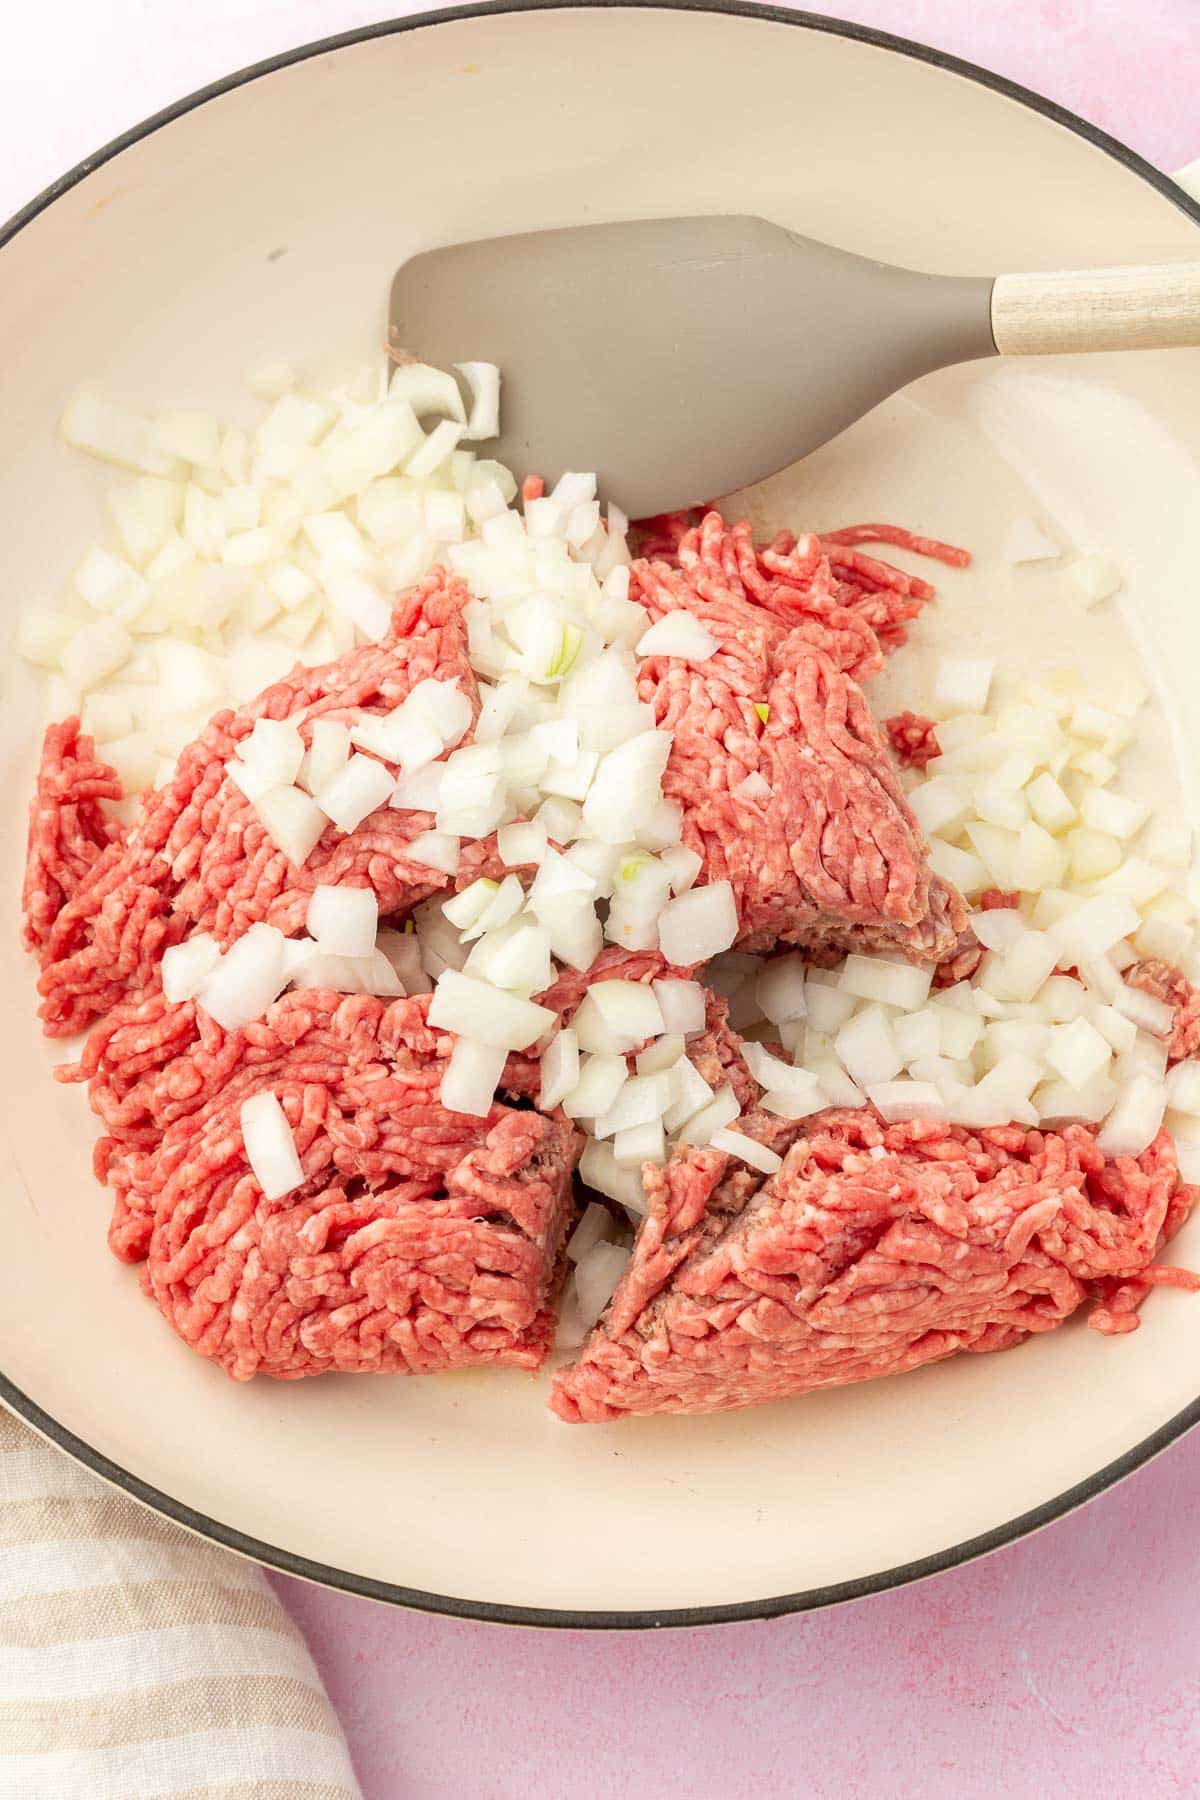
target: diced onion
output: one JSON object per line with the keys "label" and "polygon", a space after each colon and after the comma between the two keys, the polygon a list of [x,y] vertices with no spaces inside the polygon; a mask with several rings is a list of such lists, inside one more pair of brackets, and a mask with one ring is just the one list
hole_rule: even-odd
{"label": "diced onion", "polygon": [[395,785],[394,778],[384,764],[366,755],[355,753],[329,782],[323,785],[315,796],[318,806],[342,833],[351,834],[364,819],[390,799]]}
{"label": "diced onion", "polygon": [[1119,1091],[1116,1101],[1097,1139],[1097,1146],[1105,1156],[1139,1156],[1153,1142],[1161,1127],[1167,1099],[1165,1084],[1139,1073]]}
{"label": "diced onion", "polygon": [[292,722],[259,718],[250,733],[238,746],[238,754],[242,761],[269,779],[271,785],[290,785],[296,780],[305,751],[299,731]]}
{"label": "diced onion", "polygon": [[506,1049],[460,1036],[456,1042],[440,1085],[440,1102],[449,1111],[485,1117],[490,1111],[508,1053]]}
{"label": "diced onion", "polygon": [[198,992],[198,1002],[211,1017],[227,1031],[236,1030],[260,1018],[283,990],[288,978],[284,957],[284,936],[279,930],[264,923],[255,923],[235,942],[204,981]]}
{"label": "diced onion", "polygon": [[928,996],[932,979],[932,970],[879,958],[850,954],[844,964],[839,983],[843,990],[859,998],[877,1001],[907,1011],[913,1011],[923,1005]]}
{"label": "diced onion", "polygon": [[368,957],[374,952],[378,925],[378,901],[372,888],[333,886],[318,884],[309,898],[306,920],[307,929],[322,950],[334,954],[352,957]]}
{"label": "diced onion", "polygon": [[198,934],[183,942],[169,947],[164,951],[161,963],[162,984],[164,997],[173,1004],[195,998],[220,960],[221,953],[216,940],[207,934]]}
{"label": "diced onion", "polygon": [[715,1130],[709,1140],[709,1147],[738,1158],[769,1176],[774,1174],[782,1167],[783,1159],[776,1153],[749,1136],[731,1129],[722,1127]]}
{"label": "diced onion", "polygon": [[570,1262],[578,1262],[596,1244],[609,1238],[613,1228],[613,1219],[608,1209],[596,1202],[589,1201],[566,1244],[565,1255]]}
{"label": "diced onion", "polygon": [[487,440],[498,435],[500,427],[500,370],[495,364],[484,362],[465,362],[454,365],[468,383],[471,396],[470,411],[463,437],[468,441]]}
{"label": "diced onion", "polygon": [[303,865],[320,839],[326,827],[327,819],[325,812],[315,801],[296,787],[280,786],[272,788],[254,800],[254,809],[263,828],[286,857],[297,866]]}
{"label": "diced onion", "polygon": [[461,858],[461,847],[459,836],[442,831],[435,830],[417,834],[407,847],[406,854],[411,861],[452,876],[457,874]]}
{"label": "diced onion", "polygon": [[903,1062],[888,1015],[880,1005],[872,1005],[855,1015],[841,1028],[835,1039],[836,1053],[856,1082],[865,1085],[890,1081],[900,1072]]}
{"label": "diced onion", "polygon": [[264,1090],[245,1099],[240,1107],[240,1123],[246,1155],[253,1173],[268,1200],[278,1199],[302,1185],[305,1177],[296,1149],[293,1131],[274,1091]]}
{"label": "diced onion", "polygon": [[740,1111],[736,1097],[731,1086],[726,1085],[719,1089],[708,1102],[686,1119],[679,1129],[679,1136],[682,1142],[698,1145],[709,1144],[714,1133],[733,1123]]}
{"label": "diced onion", "polygon": [[732,886],[728,881],[719,881],[691,889],[668,902],[659,916],[659,942],[664,956],[671,965],[685,967],[705,960],[732,946],[739,928]]}
{"label": "diced onion", "polygon": [[525,1050],[556,1022],[556,1015],[549,1009],[495,988],[487,983],[448,968],[439,978],[429,1007],[428,1020],[431,1027],[478,1039],[482,1043],[511,1050]]}
{"label": "diced onion", "polygon": [[600,1242],[593,1245],[579,1261],[576,1267],[575,1282],[581,1318],[586,1329],[590,1329],[601,1317],[630,1261],[630,1251],[610,1243]]}
{"label": "diced onion", "polygon": [[700,664],[710,659],[720,646],[718,642],[691,613],[678,609],[666,613],[643,634],[636,646],[636,654],[640,657],[662,656]]}
{"label": "diced onion", "polygon": [[618,1130],[613,1134],[613,1154],[619,1166],[640,1167],[647,1162],[662,1164],[666,1159],[666,1141],[661,1117]]}
{"label": "diced onion", "polygon": [[943,657],[938,665],[934,687],[934,698],[939,706],[955,711],[981,712],[986,704],[995,664],[989,659],[973,658]]}
{"label": "diced onion", "polygon": [[890,1123],[919,1119],[940,1119],[946,1116],[945,1102],[937,1087],[930,1083],[908,1079],[867,1084],[867,1096],[885,1121]]}
{"label": "diced onion", "polygon": [[563,1028],[555,1036],[543,1052],[541,1060],[541,1087],[538,1106],[544,1111],[550,1111],[557,1107],[576,1086],[580,1077],[580,1059],[577,1035],[571,1028]]}
{"label": "diced onion", "polygon": [[613,1103],[628,1076],[624,1056],[595,1053],[581,1059],[579,1077],[562,1101],[564,1111],[572,1118],[593,1118],[605,1112]]}
{"label": "diced onion", "polygon": [[676,979],[663,979],[652,982],[653,992],[659,1004],[664,1029],[668,1032],[677,1033],[685,1037],[704,1030],[706,1022],[706,1006],[704,990],[700,983]]}

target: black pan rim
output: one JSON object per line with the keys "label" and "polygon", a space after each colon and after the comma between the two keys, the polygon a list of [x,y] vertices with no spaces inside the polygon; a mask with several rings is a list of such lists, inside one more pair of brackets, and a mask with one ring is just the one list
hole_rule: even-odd
{"label": "black pan rim", "polygon": [[[174,1499],[103,1455],[58,1421],[0,1371],[0,1399],[36,1431],[101,1478],[194,1533],[280,1573],[379,1602],[448,1617],[485,1623],[572,1630],[633,1630],[699,1627],[770,1619],[866,1598],[954,1569],[1056,1522],[1144,1466],[1200,1422],[1200,1396],[1149,1436],[1085,1480],[1001,1526],[920,1559],[856,1579],[743,1603],[683,1608],[609,1611],[529,1607],[465,1599],[409,1588],[324,1564],[261,1541]],[[763,20],[849,39],[919,61],[970,81],[1017,102],[1088,141],[1144,181],[1200,227],[1200,206],[1166,175],[1104,130],[1022,85],[950,54],[862,24],[740,0],[480,0],[467,4],[371,24],[280,52],[198,89],[115,138],[54,181],[0,228],[0,249],[74,186],[136,143],[211,100],[292,65],[373,40],[463,19],[534,11],[603,10],[655,10],[706,13]]]}

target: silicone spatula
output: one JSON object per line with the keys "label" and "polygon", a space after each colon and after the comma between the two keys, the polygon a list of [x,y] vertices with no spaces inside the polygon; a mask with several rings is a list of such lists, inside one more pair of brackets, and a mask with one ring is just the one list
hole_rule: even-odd
{"label": "silicone spatula", "polygon": [[635,518],[699,503],[758,480],[800,459],[906,383],[941,366],[992,356],[1200,345],[1200,263],[963,278],[924,274],[853,255],[753,216],[709,216],[586,225],[464,243],[416,254],[399,269],[390,292],[389,351],[446,368],[468,359],[496,362],[504,378],[501,436],[479,451],[503,461],[518,476],[594,469],[604,492]]}

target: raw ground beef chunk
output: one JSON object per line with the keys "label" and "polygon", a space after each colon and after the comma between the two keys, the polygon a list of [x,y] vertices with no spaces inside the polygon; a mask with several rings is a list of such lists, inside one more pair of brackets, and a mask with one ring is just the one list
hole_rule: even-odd
{"label": "raw ground beef chunk", "polygon": [[640,664],[639,693],[675,738],[663,779],[663,793],[683,806],[683,841],[703,858],[703,881],[730,880],[736,899],[742,949],[767,950],[778,945],[900,952],[914,961],[938,963],[951,956],[967,931],[967,911],[958,893],[929,870],[924,846],[883,737],[855,677],[881,666],[882,652],[867,617],[839,600],[827,550],[817,538],[777,540],[771,550],[755,551],[747,524],[729,528],[712,512],[679,543],[675,562],[643,561],[634,564],[630,592],[657,619],[678,608],[697,618],[720,646],[703,664],[652,656]]}
{"label": "raw ground beef chunk", "polygon": [[102,800],[120,801],[122,790],[116,771],[96,757],[93,739],[81,732],[77,717],[48,727],[30,816],[23,896],[23,941],[27,949],[41,953],[51,937],[56,920],[105,856],[114,861],[120,854],[121,827],[103,813]]}
{"label": "raw ground beef chunk", "polygon": [[[153,1225],[159,1149],[168,1130],[180,1128],[237,1081],[242,1099],[246,1093],[244,1070],[260,1066],[259,1025],[227,1033],[194,1002],[169,1003],[157,988],[116,1008],[91,1031],[78,1063],[61,1065],[55,1074],[63,1081],[87,1081],[89,1103],[105,1129],[94,1150],[94,1174],[114,1195],[109,1245],[122,1260],[140,1261],[147,1257]],[[628,952],[610,946],[584,974],[566,970],[539,999],[568,1023],[590,986],[613,978],[648,984],[670,972],[658,952]],[[689,1057],[714,1089],[729,1082],[743,1107],[758,1093],[742,1059],[739,1040],[727,1027],[725,1001],[710,993],[706,1032],[689,1040]],[[429,1004],[423,1001],[416,1014],[388,1013],[394,1028],[405,1025],[404,1047],[407,1060],[427,1064],[421,1075],[435,1093],[454,1040],[449,1035],[416,1028]],[[506,1064],[500,1091],[518,1101],[536,1101],[542,1081],[538,1058],[516,1052]],[[303,1014],[300,994],[288,994],[271,1015],[272,1032]],[[341,997],[305,991],[304,998],[329,1012]],[[465,1134],[480,1132],[480,1122],[449,1114]],[[352,1007],[338,1019],[359,1019]]]}
{"label": "raw ground beef chunk", "polygon": [[[330,826],[302,869],[289,862],[262,827],[251,804],[225,772],[225,764],[259,718],[294,720],[306,742],[316,718],[357,722],[362,715],[390,711],[424,678],[456,679],[477,707],[477,686],[467,659],[461,612],[468,590],[439,568],[397,604],[388,636],[319,668],[299,667],[238,712],[221,711],[180,757],[173,780],[147,797],[138,819],[124,839],[97,852],[98,814],[93,798],[113,772],[91,763],[73,720],[49,733],[31,821],[25,940],[41,955],[40,1014],[48,1036],[71,1035],[153,981],[164,948],[199,930],[213,933],[224,946],[262,919],[290,934],[302,929],[310,893],[317,884],[372,884],[383,915],[406,910],[443,888],[445,878],[405,854],[414,837],[433,826],[432,814],[381,808],[345,837]],[[465,845],[461,883],[489,870],[495,845],[491,840]]]}
{"label": "raw ground beef chunk", "polygon": [[[572,1207],[571,1177],[582,1141],[567,1120],[496,1102],[485,1120],[447,1112],[437,1094],[452,1040],[426,1026],[427,997],[391,1002],[310,990],[281,998],[262,1022],[235,1033],[204,1032],[198,1045],[161,1068],[159,1089],[203,1094],[202,1104],[168,1122],[152,1148],[124,1155],[115,1231],[127,1254],[146,1255],[142,1284],[180,1336],[239,1380],[263,1373],[288,1380],[330,1371],[423,1373],[493,1363],[536,1368],[554,1332],[549,1296]],[[290,1122],[306,1182],[279,1200],[268,1201],[249,1169],[238,1115],[243,1099],[267,1088],[276,1094]]]}
{"label": "raw ground beef chunk", "polygon": [[1148,1266],[1159,1247],[1181,1226],[1194,1194],[1180,1181],[1172,1143],[1164,1132],[1141,1157],[1106,1161],[1086,1127],[1046,1133],[1009,1127],[974,1134],[940,1123],[883,1124],[867,1110],[825,1113],[796,1125],[752,1114],[748,1130],[786,1155],[782,1170],[768,1179],[713,1149],[685,1149],[647,1177],[648,1215],[606,1315],[553,1387],[552,1406],[568,1422],[598,1422],[628,1415],[725,1410],[899,1372],[964,1351],[1000,1350],[1059,1325],[1089,1298],[1098,1302],[1089,1323],[1105,1332],[1131,1329],[1137,1303],[1154,1282],[1200,1287],[1199,1278]]}
{"label": "raw ground beef chunk", "polygon": [[941,756],[935,721],[908,710],[889,718],[886,722],[886,729],[893,753],[900,764],[923,771],[931,761]]}

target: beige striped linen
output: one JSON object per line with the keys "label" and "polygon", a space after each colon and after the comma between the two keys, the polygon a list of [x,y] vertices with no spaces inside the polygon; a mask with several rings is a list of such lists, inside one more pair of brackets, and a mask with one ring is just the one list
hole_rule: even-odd
{"label": "beige striped linen", "polygon": [[361,1800],[341,1728],[300,1635],[257,1567],[188,1534],[90,1475],[0,1407],[0,1795],[5,1800]]}

